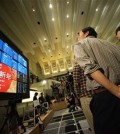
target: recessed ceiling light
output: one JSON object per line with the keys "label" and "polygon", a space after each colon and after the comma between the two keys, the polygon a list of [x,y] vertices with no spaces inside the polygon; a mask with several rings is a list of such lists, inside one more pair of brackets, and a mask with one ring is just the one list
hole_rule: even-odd
{"label": "recessed ceiling light", "polygon": [[69,18],[69,15],[67,13],[66,17]]}
{"label": "recessed ceiling light", "polygon": [[52,21],[55,21],[54,17],[53,19],[52,17]]}
{"label": "recessed ceiling light", "polygon": [[68,38],[69,34],[69,33],[67,33],[66,35]]}
{"label": "recessed ceiling light", "polygon": [[44,41],[47,41],[46,37],[45,39],[44,37]]}
{"label": "recessed ceiling light", "polygon": [[67,4],[69,4],[69,1],[67,1]]}
{"label": "recessed ceiling light", "polygon": [[32,11],[35,12],[35,10],[36,9],[32,8]]}
{"label": "recessed ceiling light", "polygon": [[52,4],[51,4],[49,6],[52,10]]}
{"label": "recessed ceiling light", "polygon": [[98,9],[98,7],[96,10],[97,13]]}

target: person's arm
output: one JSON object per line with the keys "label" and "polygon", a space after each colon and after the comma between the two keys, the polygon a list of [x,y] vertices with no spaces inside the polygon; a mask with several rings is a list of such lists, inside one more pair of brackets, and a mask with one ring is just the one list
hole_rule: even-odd
{"label": "person's arm", "polygon": [[106,77],[98,70],[90,74],[91,77],[100,84],[113,94],[117,97],[120,98],[120,86],[118,86],[114,84]]}
{"label": "person's arm", "polygon": [[80,78],[79,65],[75,64],[77,65],[74,65],[73,71],[73,75],[74,89],[75,93],[77,97],[80,97],[80,88],[79,90],[80,86],[79,88],[80,84],[79,85],[80,81]]}
{"label": "person's arm", "polygon": [[97,82],[107,89],[113,94],[119,98],[120,98],[120,86],[117,86],[111,82],[110,81],[107,77],[102,74],[103,73],[98,70],[102,69],[98,66],[100,65],[97,65],[93,59],[89,57],[88,56],[81,46],[82,45],[76,45],[74,48],[75,59],[76,58],[78,64],[82,67],[83,67],[84,71],[84,74],[89,75]]}

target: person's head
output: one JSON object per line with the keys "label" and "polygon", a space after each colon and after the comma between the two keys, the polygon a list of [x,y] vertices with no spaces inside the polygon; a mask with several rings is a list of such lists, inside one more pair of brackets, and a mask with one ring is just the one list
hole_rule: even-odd
{"label": "person's head", "polygon": [[97,38],[97,33],[94,28],[90,27],[85,27],[87,28],[83,28],[78,34],[79,34],[78,39],[78,40],[83,39],[89,36],[93,36],[93,37]]}
{"label": "person's head", "polygon": [[35,96],[39,95],[37,94],[39,93],[35,92]]}
{"label": "person's head", "polygon": [[116,36],[119,41],[120,41],[120,26],[119,27],[118,26],[116,30],[115,33],[116,31]]}
{"label": "person's head", "polygon": [[43,93],[41,91],[41,96],[43,96]]}

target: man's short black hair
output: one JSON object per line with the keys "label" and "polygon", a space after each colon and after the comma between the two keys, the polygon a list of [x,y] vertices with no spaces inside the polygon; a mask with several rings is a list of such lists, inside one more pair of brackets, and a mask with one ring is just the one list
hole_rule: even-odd
{"label": "man's short black hair", "polygon": [[83,29],[82,30],[83,33],[89,32],[89,35],[87,36],[93,36],[97,38],[97,33],[94,28],[90,27],[87,27]]}
{"label": "man's short black hair", "polygon": [[117,36],[117,32],[120,31],[120,26],[118,26],[115,32]]}
{"label": "man's short black hair", "polygon": [[35,96],[39,95],[37,94],[39,93],[35,92]]}

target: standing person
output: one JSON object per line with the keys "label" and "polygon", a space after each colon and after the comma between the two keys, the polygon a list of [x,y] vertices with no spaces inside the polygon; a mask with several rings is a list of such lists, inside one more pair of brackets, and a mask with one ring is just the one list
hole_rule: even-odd
{"label": "standing person", "polygon": [[93,94],[91,90],[89,91],[87,91],[86,86],[86,77],[85,77],[83,69],[79,66],[79,63],[78,65],[75,59],[74,60],[73,75],[74,87],[74,91],[79,104],[83,111],[85,115],[89,125],[93,132],[94,132],[93,124],[93,120],[92,117],[93,119],[91,112],[89,108],[89,103],[90,105],[91,98]]}
{"label": "standing person", "polygon": [[71,93],[66,96],[66,100],[68,103],[67,109],[68,108],[69,108],[69,112],[74,111],[75,111],[75,106],[76,106],[75,102],[75,98],[73,94]]}
{"label": "standing person", "polygon": [[68,93],[74,92],[73,91],[73,77],[72,73],[68,71],[67,82],[68,85],[67,90],[68,88]]}
{"label": "standing person", "polygon": [[40,104],[42,104],[46,101],[45,100],[43,93],[41,92],[39,99]]}
{"label": "standing person", "polygon": [[42,91],[39,98],[40,108],[40,114],[44,113],[45,115],[47,110],[46,108],[44,104],[45,104],[45,98],[43,93]]}
{"label": "standing person", "polygon": [[88,91],[89,90],[94,90],[95,94],[92,99],[90,104],[90,108],[92,112],[93,116],[94,125],[95,133],[98,134],[120,134],[120,115],[119,117],[120,111],[120,87],[118,86],[120,83],[120,51],[119,47],[114,45],[111,43],[104,40],[98,39],[97,38],[97,34],[95,30],[91,27],[85,27],[79,34],[79,41],[74,47],[74,54],[78,64],[83,68],[84,72],[84,73],[87,77],[87,81],[86,82]]}
{"label": "standing person", "polygon": [[116,36],[120,42],[120,25],[118,28],[117,26],[116,32]]}
{"label": "standing person", "polygon": [[59,89],[57,85],[57,83],[56,85],[53,81],[51,86],[52,90],[52,95],[58,102],[59,98]]}
{"label": "standing person", "polygon": [[33,98],[33,102],[35,100],[37,100],[38,93],[36,91]]}
{"label": "standing person", "polygon": [[65,97],[66,91],[66,80],[62,79],[64,80],[61,80],[61,84],[62,96]]}
{"label": "standing person", "polygon": [[52,105],[51,101],[51,98],[47,93],[45,97],[45,98],[49,105],[49,107],[51,103]]}

